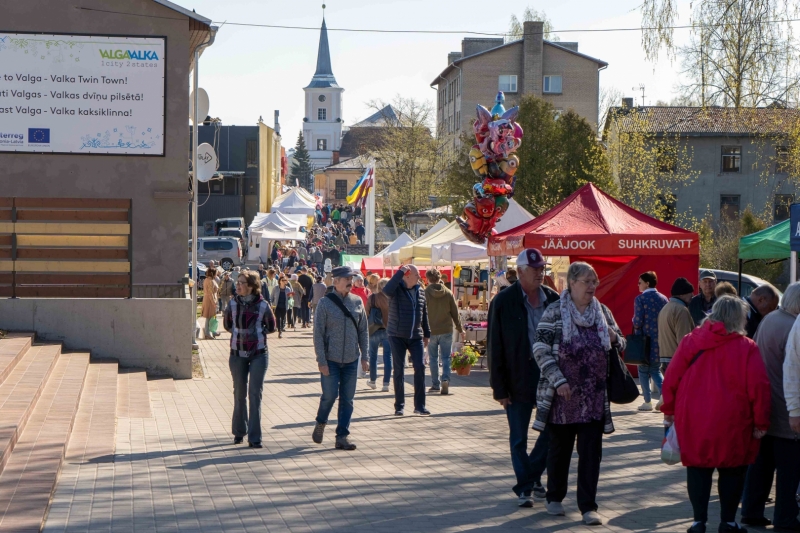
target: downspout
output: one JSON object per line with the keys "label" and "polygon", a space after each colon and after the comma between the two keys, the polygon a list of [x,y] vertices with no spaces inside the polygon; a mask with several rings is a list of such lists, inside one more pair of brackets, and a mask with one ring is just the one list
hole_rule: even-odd
{"label": "downspout", "polygon": [[193,193],[192,202],[192,279],[196,282],[192,284],[191,328],[193,349],[198,349],[197,338],[197,323],[196,312],[198,283],[195,279],[198,266],[197,257],[198,233],[198,181],[197,171],[199,167],[198,140],[198,122],[199,104],[198,100],[199,60],[201,50],[210,46],[214,43],[216,34],[219,29],[215,26],[210,26],[209,40],[200,44],[194,49],[193,89],[194,99],[192,107],[192,114],[193,122],[191,155],[192,153],[192,189]]}

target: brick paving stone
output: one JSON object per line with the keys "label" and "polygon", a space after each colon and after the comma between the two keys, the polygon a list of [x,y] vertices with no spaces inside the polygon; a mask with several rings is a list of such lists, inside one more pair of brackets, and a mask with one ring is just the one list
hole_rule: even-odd
{"label": "brick paving stone", "polygon": [[[270,359],[262,406],[263,450],[231,444],[232,385],[228,365],[228,335],[199,343],[206,377],[180,381],[132,379],[133,374],[119,373],[116,444],[112,463],[92,459],[64,464],[44,532],[129,531],[388,532],[532,531],[585,532],[575,501],[577,456],[573,457],[565,518],[546,515],[543,503],[537,500],[533,509],[519,509],[510,488],[514,483],[508,448],[508,431],[504,413],[492,399],[486,370],[474,370],[470,376],[452,376],[451,396],[429,395],[427,403],[432,417],[393,417],[393,393],[369,390],[365,380],[359,380],[351,431],[359,449],[352,453],[333,450],[336,407],[321,446],[310,440],[320,393],[319,376],[313,353],[310,329],[286,332],[283,339],[269,337]],[[639,414],[633,406],[614,406],[616,433],[605,438],[598,501],[604,525],[590,530],[606,532],[630,531],[683,532],[691,522],[691,510],[686,493],[684,468],[661,464],[659,449],[663,431],[659,414]],[[712,495],[710,517],[718,516],[717,495]],[[411,402],[412,382],[407,378],[407,402]],[[717,527],[713,517],[708,528]]]}

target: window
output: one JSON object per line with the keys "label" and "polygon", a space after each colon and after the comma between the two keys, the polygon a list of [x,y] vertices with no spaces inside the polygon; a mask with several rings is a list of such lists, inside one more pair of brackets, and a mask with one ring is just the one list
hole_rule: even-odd
{"label": "window", "polygon": [[740,200],[740,195],[720,195],[720,217],[723,222],[729,222],[739,219]]}
{"label": "window", "polygon": [[789,169],[789,148],[785,146],[776,147],[776,158],[775,173],[788,173]]}
{"label": "window", "polygon": [[562,77],[559,75],[548,75],[543,77],[543,93],[560,94],[562,93]]}
{"label": "window", "polygon": [[319,121],[323,121],[327,120],[327,111],[325,108],[322,108],[318,109],[318,119]]}
{"label": "window", "polygon": [[246,139],[246,168],[257,168],[258,164],[258,144],[256,139]]}
{"label": "window", "polygon": [[221,250],[232,250],[233,248],[233,243],[230,241],[219,241],[217,242],[218,248],[216,249]]}
{"label": "window", "polygon": [[346,199],[347,195],[347,180],[335,180],[335,199]]}
{"label": "window", "polygon": [[460,127],[460,111],[457,111],[455,120],[456,122],[456,129],[459,129]]}
{"label": "window", "polygon": [[317,150],[322,151],[328,150],[327,149],[327,140],[325,139],[318,139],[317,142]]}
{"label": "window", "polygon": [[511,93],[516,93],[518,89],[517,88],[517,75],[500,75],[498,81],[498,90],[501,91]]}
{"label": "window", "polygon": [[675,172],[677,168],[677,146],[666,145],[657,147],[656,161],[658,166],[658,171],[664,173]]}
{"label": "window", "polygon": [[206,182],[198,182],[198,195],[201,196],[210,194],[215,195],[220,195],[224,194],[224,180],[213,180]]}
{"label": "window", "polygon": [[722,146],[722,167],[721,171],[724,173],[736,173],[740,172],[741,164],[741,146]]}
{"label": "window", "polygon": [[794,204],[794,195],[790,194],[776,194],[774,198],[774,221],[777,223],[786,220],[790,218],[790,207],[793,202]]}

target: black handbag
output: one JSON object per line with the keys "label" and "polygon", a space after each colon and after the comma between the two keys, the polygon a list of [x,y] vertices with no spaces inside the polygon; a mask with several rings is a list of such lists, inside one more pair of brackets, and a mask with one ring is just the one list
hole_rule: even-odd
{"label": "black handbag", "polygon": [[612,346],[608,353],[608,363],[607,390],[609,401],[616,404],[628,404],[634,402],[639,396],[639,389],[636,383],[620,357],[618,349]]}
{"label": "black handbag", "polygon": [[650,365],[650,355],[651,337],[641,334],[626,335],[627,346],[623,354],[623,360],[625,364],[638,365]]}

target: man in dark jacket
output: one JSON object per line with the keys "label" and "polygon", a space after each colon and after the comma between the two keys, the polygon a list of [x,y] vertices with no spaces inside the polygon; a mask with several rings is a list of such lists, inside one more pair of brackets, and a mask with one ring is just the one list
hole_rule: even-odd
{"label": "man in dark jacket", "polygon": [[487,335],[488,360],[493,397],[505,408],[510,431],[509,435],[512,463],[517,482],[513,489],[517,495],[520,507],[533,507],[533,496],[544,499],[546,491],[541,483],[541,476],[545,469],[549,445],[549,433],[547,429],[540,434],[531,453],[527,453],[527,437],[533,409],[536,405],[536,391],[540,376],[540,369],[531,355],[539,321],[546,307],[560,300],[558,293],[543,284],[545,263],[540,250],[528,249],[520,253],[517,260],[518,280],[505,290],[497,294],[490,304]]}
{"label": "man in dark jacket", "polygon": [[755,338],[755,333],[764,317],[775,310],[780,302],[780,294],[775,287],[767,283],[755,288],[750,295],[744,299],[748,306],[748,310],[746,327],[747,337],[753,339]]}
{"label": "man in dark jacket", "polygon": [[404,363],[407,350],[410,354],[414,371],[414,414],[431,415],[425,406],[425,369],[423,359],[424,350],[428,345],[431,335],[428,318],[427,304],[424,291],[419,284],[420,278],[418,269],[412,265],[403,265],[385,286],[382,291],[389,299],[389,316],[387,332],[392,354],[394,392],[395,390],[395,415],[400,416],[404,415]]}
{"label": "man in dark jacket", "polygon": [[298,278],[298,283],[302,286],[304,293],[301,299],[300,318],[302,321],[302,328],[309,328],[310,318],[310,302],[314,280],[310,275],[307,267],[304,266],[300,268],[301,273]]}
{"label": "man in dark jacket", "polygon": [[702,322],[711,312],[712,307],[716,300],[715,290],[717,281],[715,273],[709,270],[702,270],[700,273],[700,290],[699,294],[693,297],[689,305],[689,311],[697,328]]}

